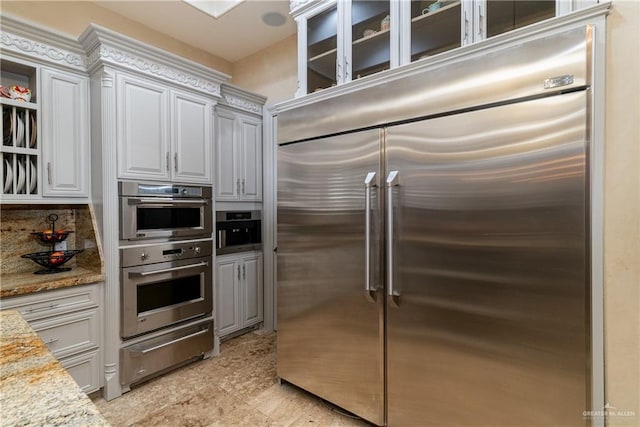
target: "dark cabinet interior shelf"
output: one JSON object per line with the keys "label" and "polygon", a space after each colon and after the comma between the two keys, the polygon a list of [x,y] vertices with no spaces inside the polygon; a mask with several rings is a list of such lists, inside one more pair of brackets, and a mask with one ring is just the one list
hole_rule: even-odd
{"label": "dark cabinet interior shelf", "polygon": [[437,10],[413,17],[411,23],[411,55],[412,61],[461,46],[461,2],[457,1],[446,5]]}

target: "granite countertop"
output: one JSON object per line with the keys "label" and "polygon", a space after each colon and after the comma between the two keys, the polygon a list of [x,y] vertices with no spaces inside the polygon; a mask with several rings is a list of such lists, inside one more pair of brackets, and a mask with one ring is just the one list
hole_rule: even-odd
{"label": "granite countertop", "polygon": [[71,271],[52,274],[36,275],[31,272],[27,273],[14,273],[2,275],[0,283],[0,298],[3,298],[62,288],[79,285],[95,283],[104,281],[104,275],[99,271],[87,268],[79,267],[74,267]]}
{"label": "granite countertop", "polygon": [[0,405],[1,409],[0,422],[4,425],[39,426],[110,426],[92,402],[47,348],[37,335],[17,311],[0,311]]}

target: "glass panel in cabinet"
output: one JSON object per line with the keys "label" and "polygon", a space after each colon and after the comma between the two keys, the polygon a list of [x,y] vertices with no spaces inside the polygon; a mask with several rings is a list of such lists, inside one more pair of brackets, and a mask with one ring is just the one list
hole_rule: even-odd
{"label": "glass panel in cabinet", "polygon": [[461,1],[445,0],[433,1],[411,0],[411,62],[416,60],[456,48],[461,46]]}
{"label": "glass panel in cabinet", "polygon": [[337,81],[336,75],[337,41],[338,17],[337,6],[335,6],[319,14],[308,19],[307,24],[307,93],[309,93],[335,85]]}
{"label": "glass panel in cabinet", "polygon": [[500,0],[487,0],[487,8],[486,12],[487,26],[487,36],[490,37],[554,17],[556,10],[556,0],[537,0],[533,1],[525,0],[510,1]]}
{"label": "glass panel in cabinet", "polygon": [[390,65],[390,1],[376,0],[353,0],[351,13],[352,55],[352,75],[354,79],[389,69]]}

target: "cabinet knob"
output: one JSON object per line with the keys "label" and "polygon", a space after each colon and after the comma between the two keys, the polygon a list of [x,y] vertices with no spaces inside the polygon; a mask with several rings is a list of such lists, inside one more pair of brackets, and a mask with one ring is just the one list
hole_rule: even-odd
{"label": "cabinet knob", "polygon": [[200,254],[201,252],[201,248],[198,246],[197,246],[193,248],[193,252],[196,254]]}
{"label": "cabinet knob", "polygon": [[147,260],[149,256],[147,253],[143,252],[141,252],[140,255],[140,260],[143,261]]}

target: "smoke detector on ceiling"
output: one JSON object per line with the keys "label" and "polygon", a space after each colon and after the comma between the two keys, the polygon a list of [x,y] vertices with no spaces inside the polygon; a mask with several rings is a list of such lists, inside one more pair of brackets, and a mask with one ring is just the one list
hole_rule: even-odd
{"label": "smoke detector on ceiling", "polygon": [[286,22],[286,17],[280,13],[276,12],[267,12],[262,16],[262,20],[265,24],[269,26],[276,27],[284,25]]}

